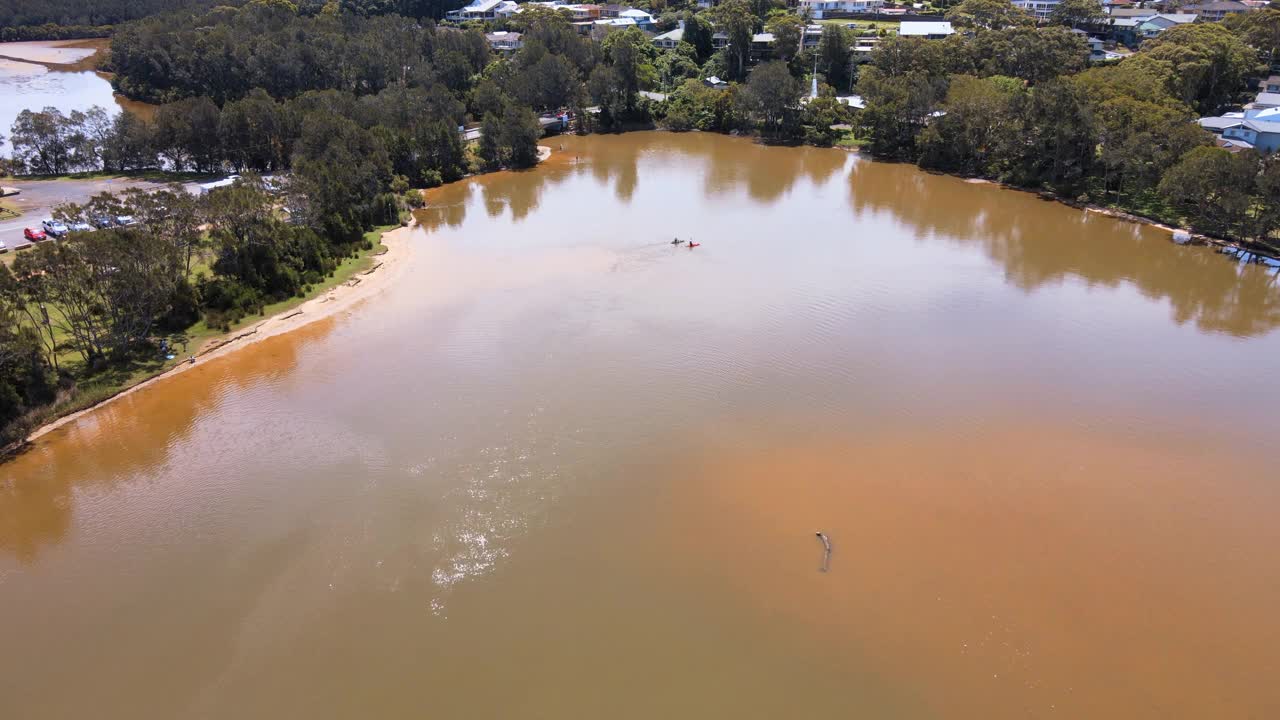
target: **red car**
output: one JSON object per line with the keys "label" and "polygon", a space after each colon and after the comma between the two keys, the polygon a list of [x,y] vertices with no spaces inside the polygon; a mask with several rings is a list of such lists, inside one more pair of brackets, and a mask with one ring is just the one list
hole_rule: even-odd
{"label": "red car", "polygon": [[30,227],[24,228],[24,236],[26,240],[33,242],[40,242],[46,240],[46,234],[42,229]]}

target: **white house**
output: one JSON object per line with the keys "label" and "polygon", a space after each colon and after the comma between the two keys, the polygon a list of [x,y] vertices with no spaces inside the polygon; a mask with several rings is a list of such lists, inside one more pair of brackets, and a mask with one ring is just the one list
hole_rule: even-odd
{"label": "white house", "polygon": [[1248,108],[1264,109],[1280,107],[1280,93],[1264,91],[1257,93],[1253,102],[1249,104]]}
{"label": "white house", "polygon": [[811,18],[822,19],[826,17],[858,13],[875,13],[885,5],[884,0],[799,0],[797,10],[802,13],[807,10]]}
{"label": "white house", "polygon": [[1059,0],[1012,0],[1012,4],[1032,15],[1038,20],[1045,21],[1049,19],[1055,7],[1059,4]]}
{"label": "white house", "polygon": [[639,27],[643,30],[652,30],[655,22],[653,16],[649,13],[642,10],[632,8],[619,12],[618,19],[630,19]]}
{"label": "white house", "polygon": [[497,9],[505,4],[514,5],[516,4],[508,0],[473,0],[470,4],[462,8],[446,12],[446,19],[458,22],[472,20],[489,20],[497,18]]}
{"label": "white house", "polygon": [[486,40],[493,51],[500,53],[512,53],[518,50],[522,47],[521,33],[517,32],[501,31],[498,31],[485,34]]}
{"label": "white house", "polygon": [[905,21],[900,23],[899,30],[899,35],[905,37],[922,37],[928,39],[942,39],[955,33],[949,21]]}
{"label": "white house", "polygon": [[652,39],[652,43],[657,47],[665,49],[674,49],[683,39],[684,27],[678,27],[675,29],[656,36]]}

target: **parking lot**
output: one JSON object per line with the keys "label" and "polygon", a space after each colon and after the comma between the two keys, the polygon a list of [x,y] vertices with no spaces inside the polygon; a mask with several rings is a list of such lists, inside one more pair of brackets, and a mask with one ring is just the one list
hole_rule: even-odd
{"label": "parking lot", "polygon": [[15,179],[5,179],[3,185],[19,188],[20,194],[4,198],[5,205],[22,213],[19,217],[0,221],[0,239],[10,251],[28,244],[23,237],[23,230],[27,227],[39,228],[42,220],[51,217],[53,207],[65,203],[85,203],[94,195],[103,192],[121,192],[132,187],[157,189],[166,184],[148,180],[129,178],[93,178],[88,179],[19,180]]}

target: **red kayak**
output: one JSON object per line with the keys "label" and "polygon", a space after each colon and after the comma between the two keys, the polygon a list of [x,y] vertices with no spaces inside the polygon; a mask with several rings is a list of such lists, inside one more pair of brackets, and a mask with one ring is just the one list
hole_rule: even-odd
{"label": "red kayak", "polygon": [[695,247],[697,247],[701,245],[701,243],[690,242],[687,246],[691,249]]}

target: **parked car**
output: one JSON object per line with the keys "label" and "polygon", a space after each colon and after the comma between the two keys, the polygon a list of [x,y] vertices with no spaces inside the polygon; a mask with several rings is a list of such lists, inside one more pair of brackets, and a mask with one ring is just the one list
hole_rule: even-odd
{"label": "parked car", "polygon": [[114,223],[111,218],[107,216],[100,215],[91,217],[89,220],[91,224],[98,228],[107,228],[112,227]]}
{"label": "parked car", "polygon": [[6,244],[2,241],[0,241],[0,254],[7,253],[9,248],[8,248]]}
{"label": "parked car", "polygon": [[54,219],[47,219],[42,222],[42,227],[46,234],[51,237],[57,238],[65,236],[68,232],[67,226],[61,221]]}
{"label": "parked car", "polygon": [[114,218],[115,223],[120,226],[131,226],[137,224],[133,216],[129,215],[119,215]]}
{"label": "parked car", "polygon": [[69,226],[69,232],[92,232],[95,228],[89,223],[82,221],[71,222]]}
{"label": "parked car", "polygon": [[40,242],[46,240],[47,237],[44,231],[38,228],[32,227],[26,227],[23,232],[25,239],[32,242]]}

